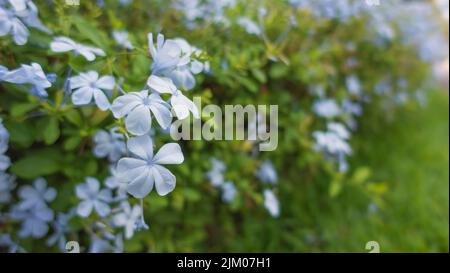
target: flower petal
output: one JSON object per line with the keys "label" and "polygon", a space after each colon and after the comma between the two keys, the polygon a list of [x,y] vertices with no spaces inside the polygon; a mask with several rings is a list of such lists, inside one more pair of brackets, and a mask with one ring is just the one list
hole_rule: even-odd
{"label": "flower petal", "polygon": [[153,158],[153,162],[157,164],[179,164],[183,162],[185,160],[180,147],[179,144],[175,143],[170,143],[168,144],[163,145]]}
{"label": "flower petal", "polygon": [[158,165],[155,165],[152,169],[153,174],[155,183],[156,190],[160,196],[164,196],[171,192],[175,188],[176,182],[176,178],[170,171],[163,167]]}
{"label": "flower petal", "polygon": [[96,86],[99,88],[108,90],[112,90],[114,88],[115,84],[115,80],[113,76],[103,76],[96,82]]}
{"label": "flower petal", "polygon": [[151,75],[148,79],[147,84],[151,89],[159,93],[169,93],[173,94],[177,89],[176,87],[170,79],[153,75]]}
{"label": "flower petal", "polygon": [[130,138],[127,144],[128,149],[135,155],[145,160],[151,160],[153,157],[153,142],[150,136],[146,135],[143,136]]}
{"label": "flower petal", "polygon": [[127,189],[128,193],[129,193],[136,198],[143,198],[150,193],[153,187],[154,182],[154,178],[152,174],[148,168],[146,168],[139,176],[127,185]]}
{"label": "flower petal", "polygon": [[74,105],[86,105],[90,103],[92,99],[93,95],[93,89],[89,87],[82,87],[74,92],[72,95],[72,101]]}
{"label": "flower petal", "polygon": [[142,104],[142,99],[137,92],[132,92],[125,95],[119,97],[115,99],[111,107],[111,111],[112,111],[115,118],[120,118],[126,115],[133,109],[137,106],[141,104]]}
{"label": "flower petal", "polygon": [[88,200],[83,200],[85,201],[80,202],[77,207],[77,214],[81,216],[82,217],[88,217],[91,213],[93,208],[93,204],[92,202]]}
{"label": "flower petal", "polygon": [[110,107],[111,106],[109,101],[105,94],[99,89],[95,89],[93,93],[96,104],[102,111],[105,111],[109,109]]}
{"label": "flower petal", "polygon": [[125,121],[125,123],[127,130],[131,133],[135,135],[143,135],[149,132],[151,127],[151,121],[150,110],[146,107],[142,105],[138,105],[137,107],[132,110],[131,111],[128,115]]}

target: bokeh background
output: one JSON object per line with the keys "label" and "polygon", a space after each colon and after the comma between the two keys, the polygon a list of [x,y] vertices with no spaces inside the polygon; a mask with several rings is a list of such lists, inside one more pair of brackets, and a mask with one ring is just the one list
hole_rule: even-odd
{"label": "bokeh background", "polygon": [[[195,76],[196,84],[187,94],[202,97],[203,103],[226,104],[270,104],[279,106],[279,146],[274,152],[258,152],[255,143],[247,141],[179,141],[185,157],[185,163],[170,168],[177,178],[176,190],[163,198],[153,192],[143,200],[145,218],[150,229],[137,231],[131,239],[122,240],[122,229],[110,224],[110,220],[94,214],[87,218],[72,216],[63,234],[64,241],[78,241],[83,252],[366,252],[367,241],[378,241],[381,252],[449,252],[449,192],[448,1],[321,0],[257,1],[222,0],[82,1],[35,1],[42,22],[53,34],[31,28],[27,44],[18,47],[9,35],[0,36],[0,65],[13,69],[24,63],[38,62],[45,71],[56,73],[57,79],[45,100],[32,95],[18,85],[0,82],[0,116],[10,136],[7,154],[13,164],[4,172],[16,176],[15,186],[8,201],[0,204],[1,251],[59,252],[65,249],[48,243],[48,238],[58,231],[51,222],[45,237],[18,236],[24,220],[10,219],[11,208],[21,200],[16,193],[21,186],[31,184],[37,177],[44,177],[49,185],[57,190],[57,196],[49,206],[55,213],[67,213],[79,203],[74,188],[89,176],[96,177],[105,188],[104,180],[111,176],[108,160],[94,155],[96,132],[120,125],[108,111],[102,112],[95,106],[60,105],[69,68],[72,73],[94,70],[114,76],[122,89],[128,92],[142,89],[149,75],[152,62],[148,49],[147,33],[163,33],[166,38],[182,38],[203,51],[201,62],[207,62],[211,69]],[[352,134],[347,141],[353,152],[344,158],[318,150],[314,132],[326,131],[329,122],[339,122]],[[49,49],[49,43],[58,34],[104,49],[107,55],[90,63],[80,57],[57,54]],[[229,198],[224,196],[226,190],[212,185],[213,157],[224,164],[223,179],[232,183],[234,191]],[[314,107],[325,99],[330,99],[345,110],[337,116],[322,116]],[[126,49],[117,44],[111,32],[126,30],[134,49]],[[275,182],[263,183],[269,174],[258,175],[264,162],[269,162],[276,174]],[[157,147],[172,141],[164,131],[156,130],[154,138]],[[269,202],[264,190],[270,190],[277,200]],[[129,204],[139,204],[139,200],[129,197]],[[344,108],[345,101],[353,103],[354,108]],[[0,1],[5,10],[9,1]]]}

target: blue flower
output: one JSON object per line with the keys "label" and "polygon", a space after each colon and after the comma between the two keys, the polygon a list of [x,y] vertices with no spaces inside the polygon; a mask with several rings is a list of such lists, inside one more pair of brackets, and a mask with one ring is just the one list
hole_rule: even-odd
{"label": "blue flower", "polygon": [[166,195],[175,189],[176,182],[176,178],[169,170],[162,166],[162,164],[179,164],[183,162],[184,158],[179,145],[175,143],[164,144],[157,153],[153,156],[153,144],[152,139],[148,136],[133,137],[128,141],[127,146],[133,157],[127,157],[119,160],[117,169],[118,177],[120,181],[128,183],[127,188],[128,193],[137,198],[142,198],[149,194],[155,185],[157,193],[161,196]]}
{"label": "blue flower", "polygon": [[83,56],[86,60],[91,61],[95,60],[96,56],[105,56],[106,54],[102,49],[84,45],[78,43],[67,37],[60,36],[55,38],[50,44],[51,51],[58,52],[63,52],[74,51],[75,56],[79,54]]}
{"label": "blue flower", "polygon": [[356,96],[360,96],[362,92],[361,85],[359,79],[355,76],[353,75],[346,78],[346,86],[349,93],[350,94]]}
{"label": "blue flower", "polygon": [[227,203],[231,203],[235,198],[237,193],[237,190],[234,183],[230,181],[226,181],[228,182],[224,182],[221,186],[222,194],[222,200]]}
{"label": "blue flower", "polygon": [[133,45],[132,44],[128,38],[129,35],[127,31],[113,31],[112,33],[114,40],[115,38],[116,43],[122,47],[130,50],[134,49]]}
{"label": "blue flower", "polygon": [[13,208],[10,214],[13,219],[22,221],[21,227],[18,233],[19,237],[24,238],[26,237],[41,238],[46,235],[49,229],[49,223],[53,220],[54,214],[52,210],[46,206],[36,206],[26,210],[22,210],[18,207],[13,207]]}
{"label": "blue flower", "polygon": [[3,36],[9,34],[13,37],[14,42],[18,45],[22,45],[26,44],[29,35],[29,31],[19,18],[12,11],[6,10],[0,7],[0,36]]}
{"label": "blue flower", "polygon": [[100,190],[100,184],[97,179],[91,177],[87,177],[85,183],[76,186],[76,196],[82,200],[78,205],[77,210],[78,215],[82,217],[88,217],[94,208],[100,217],[105,217],[109,214],[111,210],[108,204],[112,199],[111,190],[107,189]]}
{"label": "blue flower", "polygon": [[56,218],[52,225],[54,232],[51,236],[49,236],[46,242],[47,245],[50,246],[56,245],[57,243],[60,250],[65,250],[66,240],[66,239],[65,235],[72,230],[71,229],[69,225],[70,220],[73,216],[73,211],[68,212],[67,214],[63,213],[59,213]]}
{"label": "blue flower", "polygon": [[33,63],[30,65],[26,65],[22,64],[19,68],[7,72],[3,71],[1,74],[0,80],[7,82],[18,84],[29,84],[33,87],[28,91],[32,94],[38,97],[47,97],[48,95],[45,89],[51,87],[51,83],[43,71],[41,66],[37,63]]}
{"label": "blue flower", "polygon": [[148,41],[151,55],[153,59],[153,63],[151,68],[154,75],[159,75],[172,70],[179,66],[188,64],[190,60],[190,56],[182,55],[182,50],[176,41],[171,39],[165,40],[162,34],[157,34],[157,39],[156,48],[153,42],[153,34],[149,32],[148,37]]}
{"label": "blue flower", "polygon": [[105,179],[105,186],[112,190],[116,190],[116,195],[117,193],[116,199],[121,200],[125,198],[126,198],[127,194],[127,188],[126,190],[127,184],[125,183],[121,183],[118,178],[117,175],[116,166],[112,166],[111,165],[110,170],[111,175]]}
{"label": "blue flower", "polygon": [[42,178],[38,178],[33,182],[33,186],[27,185],[22,186],[18,191],[18,195],[21,200],[18,204],[18,208],[21,210],[26,210],[31,209],[35,207],[46,206],[50,202],[54,200],[57,194],[55,188],[47,188],[47,184],[46,180]]}
{"label": "blue flower", "polygon": [[263,191],[264,197],[264,205],[265,207],[274,218],[275,216],[275,218],[279,216],[280,212],[279,202],[272,190],[267,189]]}
{"label": "blue flower", "polygon": [[207,178],[210,180],[211,184],[215,187],[222,185],[224,182],[224,177],[223,172],[225,171],[226,167],[224,163],[214,158],[211,158],[210,161],[212,165],[212,168],[206,174]]}
{"label": "blue flower", "polygon": [[314,102],[313,106],[313,110],[318,116],[326,118],[333,118],[337,116],[341,113],[341,110],[335,100],[331,99],[322,99],[315,102]]}
{"label": "blue flower", "polygon": [[15,177],[8,174],[0,171],[0,204],[2,203],[6,203],[10,202],[11,198],[11,191],[16,187],[15,178]]}
{"label": "blue flower", "polygon": [[123,227],[125,230],[125,237],[126,239],[130,239],[133,235],[135,230],[136,230],[136,223],[138,222],[142,215],[142,211],[140,206],[135,204],[132,208],[128,202],[123,202],[122,201],[121,206],[122,211],[121,212],[114,215],[113,220],[113,224],[117,227]]}
{"label": "blue flower", "polygon": [[100,77],[96,71],[90,71],[85,73],[81,73],[77,76],[72,77],[69,79],[70,83],[70,89],[75,90],[72,94],[72,102],[76,105],[86,105],[90,103],[94,99],[96,104],[100,109],[104,111],[110,108],[110,103],[104,91],[111,91],[115,85],[115,81],[114,77],[110,76],[104,76]]}
{"label": "blue flower", "polygon": [[199,112],[195,104],[185,96],[183,95],[181,91],[176,88],[171,79],[162,77],[154,76],[156,75],[151,75],[147,81],[147,85],[153,90],[159,93],[167,93],[171,94],[170,103],[178,119],[184,119],[188,117],[190,111],[193,113],[194,118],[199,119]]}
{"label": "blue flower", "polygon": [[126,154],[126,149],[125,138],[123,134],[117,132],[118,127],[116,127],[109,130],[109,132],[100,129],[94,137],[95,146],[93,152],[97,157],[102,158],[107,157],[112,162],[116,162],[122,155]]}
{"label": "blue flower", "polygon": [[261,35],[262,32],[261,29],[255,22],[248,18],[245,17],[241,17],[237,19],[237,24],[243,27],[247,33],[257,35]]}
{"label": "blue flower", "polygon": [[272,163],[268,160],[267,160],[263,162],[260,167],[256,173],[256,175],[261,181],[272,184],[276,184],[278,180],[277,172],[276,171]]}
{"label": "blue flower", "polygon": [[128,131],[133,134],[138,136],[147,134],[150,132],[152,119],[151,112],[163,129],[168,128],[172,120],[172,116],[169,105],[161,99],[161,97],[157,94],[149,94],[148,90],[144,90],[139,92],[131,92],[117,98],[113,102],[111,109],[115,118],[121,118],[126,116],[125,125]]}

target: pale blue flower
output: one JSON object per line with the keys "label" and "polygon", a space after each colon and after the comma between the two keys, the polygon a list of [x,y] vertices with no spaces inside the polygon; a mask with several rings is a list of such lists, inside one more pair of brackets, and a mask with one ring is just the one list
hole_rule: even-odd
{"label": "pale blue flower", "polygon": [[115,85],[115,81],[114,77],[110,76],[103,76],[99,78],[98,72],[94,71],[88,71],[90,72],[81,73],[77,76],[72,77],[69,79],[70,83],[70,87],[73,91],[72,96],[72,102],[76,105],[86,105],[90,103],[93,98],[95,102],[99,109],[104,111],[110,108],[110,103],[107,97],[104,92],[109,92],[113,89]]}
{"label": "pale blue flower", "polygon": [[327,125],[328,132],[329,131],[334,133],[342,139],[346,140],[349,139],[350,135],[349,131],[347,129],[343,124],[334,122],[329,122]]}
{"label": "pale blue flower", "polygon": [[5,127],[4,127],[2,119],[0,117],[0,154],[1,154],[5,153],[8,149],[9,137],[9,133]]}
{"label": "pale blue flower", "polygon": [[264,197],[264,205],[265,207],[274,218],[278,217],[280,213],[280,209],[279,202],[272,190],[267,189],[263,191]]}
{"label": "pale blue flower", "polygon": [[256,176],[262,181],[266,183],[275,184],[278,182],[278,176],[276,171],[272,163],[268,160],[267,160],[262,163],[260,167],[256,173]]}
{"label": "pale blue flower", "polygon": [[361,104],[357,102],[353,102],[350,100],[347,99],[343,101],[342,106],[343,111],[350,114],[351,115],[359,116],[362,114],[363,110]]}
{"label": "pale blue flower", "polygon": [[85,183],[76,186],[76,195],[82,201],[78,204],[77,211],[78,215],[82,217],[88,217],[94,208],[100,217],[105,217],[109,214],[111,210],[108,204],[112,199],[112,195],[110,189],[104,189],[100,190],[100,184],[98,180],[92,177],[87,177]]}
{"label": "pale blue flower", "polygon": [[112,190],[116,190],[117,195],[116,199],[121,200],[127,197],[127,183],[121,183],[117,177],[117,173],[116,166],[111,166],[110,169],[110,173],[111,175],[105,179],[105,186]]}
{"label": "pale blue flower", "polygon": [[133,157],[126,157],[119,160],[117,170],[119,180],[128,183],[127,190],[130,194],[137,198],[142,198],[149,194],[155,185],[157,193],[161,196],[166,195],[175,189],[176,182],[176,178],[169,170],[162,166],[162,164],[180,164],[185,160],[179,145],[175,143],[164,144],[157,153],[153,156],[153,144],[152,139],[148,136],[133,137],[128,141],[127,146]]}
{"label": "pale blue flower", "polygon": [[334,99],[323,99],[315,102],[314,102],[313,106],[313,110],[318,116],[326,118],[333,118],[341,114],[341,110],[338,105]]}
{"label": "pale blue flower", "polygon": [[65,250],[65,246],[67,241],[65,235],[71,231],[72,230],[70,226],[69,227],[69,222],[73,216],[73,211],[68,212],[67,214],[63,213],[58,213],[56,219],[52,224],[53,229],[54,233],[50,236],[48,238],[46,242],[47,246],[52,246],[56,244],[57,244],[60,250]]}
{"label": "pale blue flower", "polygon": [[38,178],[33,182],[33,186],[27,185],[22,186],[18,191],[18,195],[21,199],[17,206],[21,210],[27,210],[36,207],[42,206],[46,206],[47,204],[55,199],[57,193],[55,189],[50,187],[48,189],[46,180],[42,178]]}
{"label": "pale blue flower", "polygon": [[19,18],[15,14],[14,12],[4,9],[0,6],[0,37],[5,35],[10,34],[17,45],[22,45],[26,44],[29,35],[29,31]]}
{"label": "pale blue flower", "polygon": [[131,42],[128,37],[129,35],[127,31],[113,31],[112,33],[113,37],[117,44],[124,48],[131,50],[134,49],[134,48]]}
{"label": "pale blue flower", "polygon": [[151,128],[152,113],[162,128],[168,128],[172,120],[172,114],[169,105],[161,99],[161,97],[157,94],[149,94],[148,90],[144,90],[139,92],[130,92],[115,99],[112,105],[111,110],[115,118],[121,118],[126,116],[125,125],[129,132],[135,135],[144,135],[149,133]]}
{"label": "pale blue flower", "polygon": [[167,93],[171,94],[170,103],[178,119],[184,119],[188,117],[191,111],[195,119],[199,119],[199,112],[195,104],[185,96],[183,95],[181,91],[176,88],[171,79],[162,77],[154,76],[156,75],[151,75],[147,81],[147,85],[153,90],[157,92],[162,94]]}
{"label": "pale blue flower", "polygon": [[313,135],[315,139],[314,149],[322,152],[325,156],[327,158],[338,162],[339,166],[339,171],[346,172],[348,168],[348,164],[346,160],[346,156],[351,154],[352,150],[350,146],[347,141],[350,136],[350,134],[347,130],[342,124],[336,123],[329,123],[327,132],[315,131]]}
{"label": "pale blue flower", "polygon": [[94,137],[95,146],[93,152],[95,156],[101,158],[108,157],[109,161],[116,162],[122,155],[126,154],[126,149],[125,138],[123,134],[117,132],[118,127],[116,127],[109,130],[108,132],[103,130],[99,130]]}
{"label": "pale blue flower", "polygon": [[237,24],[243,27],[247,33],[257,35],[261,35],[262,32],[260,27],[253,21],[250,19],[246,17],[239,17],[237,21]]}
{"label": "pale blue flower", "polygon": [[343,154],[351,154],[352,150],[346,141],[334,132],[321,132],[317,131],[313,133],[313,135],[316,141],[314,147],[316,150],[323,151],[329,154],[334,155],[342,153]]}
{"label": "pale blue flower", "polygon": [[355,96],[359,96],[362,94],[362,90],[361,85],[359,79],[355,76],[353,75],[346,78],[346,85],[348,93]]}
{"label": "pale blue flower", "polygon": [[4,171],[10,167],[11,163],[10,158],[8,156],[0,154],[0,172]]}
{"label": "pale blue flower", "polygon": [[23,250],[17,243],[12,240],[10,234],[0,234],[0,246],[8,249],[8,253],[15,253],[22,250],[23,252]]}
{"label": "pale blue flower", "polygon": [[0,204],[5,203],[9,203],[11,200],[11,191],[16,187],[15,178],[15,177],[6,173],[0,171]]}
{"label": "pale blue flower", "polygon": [[84,45],[76,42],[71,39],[67,37],[60,36],[55,38],[50,44],[51,51],[58,52],[64,52],[73,51],[75,55],[81,54],[86,60],[91,61],[95,60],[96,56],[105,56],[106,54],[102,49]]}
{"label": "pale blue flower", "polygon": [[39,97],[46,97],[49,95],[45,89],[49,88],[52,85],[48,78],[43,71],[41,66],[37,63],[32,63],[31,65],[27,65],[23,64],[17,69],[6,72],[2,72],[0,80],[7,82],[18,84],[29,84],[33,87],[28,91],[32,94]]}
{"label": "pale blue flower", "polygon": [[157,34],[157,39],[156,48],[153,42],[153,34],[149,32],[148,37],[148,41],[151,55],[153,59],[153,63],[151,68],[153,74],[158,75],[165,73],[174,69],[178,66],[182,66],[188,64],[190,60],[190,56],[182,55],[182,50],[176,41],[171,39],[165,40],[162,34]]}
{"label": "pale blue flower", "polygon": [[25,3],[24,4],[16,5],[14,7],[15,14],[28,26],[32,27],[47,33],[47,34],[51,34],[53,32],[47,28],[43,25],[42,24],[38,16],[38,10],[35,4],[30,0],[14,0],[9,2],[17,2],[21,1]]}
{"label": "pale blue flower", "polygon": [[222,200],[227,203],[231,203],[235,198],[237,193],[237,191],[236,187],[234,183],[230,181],[226,181],[221,185],[222,195]]}
{"label": "pale blue flower", "polygon": [[113,218],[113,222],[114,226],[119,227],[123,227],[125,230],[125,237],[126,239],[130,239],[133,235],[135,230],[136,230],[136,223],[138,222],[142,215],[142,211],[140,206],[135,204],[132,208],[128,202],[123,202],[122,201],[121,206],[122,211],[119,213],[115,214]]}
{"label": "pale blue flower", "polygon": [[53,220],[54,214],[52,210],[46,206],[36,206],[26,210],[22,210],[14,206],[10,214],[13,219],[22,221],[21,227],[18,232],[18,236],[22,238],[29,237],[37,238],[41,238],[46,235],[49,229],[49,223]]}
{"label": "pale blue flower", "polygon": [[211,158],[210,161],[212,165],[212,168],[206,174],[207,178],[210,180],[211,184],[215,187],[219,186],[223,184],[225,179],[224,178],[223,172],[225,171],[226,167],[224,163],[214,158]]}

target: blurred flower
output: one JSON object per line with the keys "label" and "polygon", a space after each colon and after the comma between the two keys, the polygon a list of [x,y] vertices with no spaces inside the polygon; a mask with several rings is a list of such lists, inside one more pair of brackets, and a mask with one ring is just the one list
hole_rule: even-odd
{"label": "blurred flower", "polygon": [[45,89],[51,87],[51,83],[48,78],[44,73],[41,66],[37,63],[32,63],[31,65],[27,65],[23,64],[18,68],[14,70],[8,71],[4,71],[1,76],[0,80],[12,83],[19,84],[29,84],[33,87],[28,91],[32,94],[38,97],[47,97],[48,95]]}
{"label": "blurred flower", "polygon": [[341,110],[338,105],[334,99],[322,99],[315,102],[314,102],[313,106],[313,110],[318,116],[326,118],[333,118],[337,116],[341,113]]}
{"label": "blurred flower", "polygon": [[117,197],[115,197],[119,200],[125,198],[127,195],[127,188],[126,190],[127,184],[125,183],[121,183],[118,178],[117,175],[116,166],[112,166],[111,165],[110,170],[111,175],[105,179],[105,184],[108,188],[113,190],[117,190]]}
{"label": "blurred flower", "polygon": [[278,217],[280,213],[279,202],[272,190],[267,189],[263,191],[264,197],[264,205],[265,207],[274,218]]}
{"label": "blurred flower", "polygon": [[224,172],[226,168],[224,163],[214,158],[211,158],[210,161],[212,165],[212,168],[206,174],[212,185],[215,187],[222,185],[224,183],[224,179],[223,172]]}
{"label": "blurred flower", "polygon": [[4,153],[8,150],[9,136],[10,138],[8,130],[4,127],[2,118],[0,118],[0,154],[2,154]]}
{"label": "blurred flower", "polygon": [[108,157],[109,161],[116,162],[122,155],[126,154],[126,149],[125,138],[123,134],[117,132],[118,127],[114,127],[108,131],[100,130],[97,133],[94,137],[95,146],[93,150],[95,156],[101,158]]}
{"label": "blurred flower", "polygon": [[128,202],[123,202],[122,201],[121,206],[122,211],[119,213],[114,215],[113,220],[113,224],[118,227],[124,227],[125,231],[125,237],[126,239],[130,239],[133,235],[136,228],[136,224],[139,220],[142,214],[141,207],[138,205],[134,205],[132,208]]}
{"label": "blurred flower", "polygon": [[56,244],[58,244],[58,246],[61,251],[65,250],[66,240],[66,239],[65,235],[72,230],[71,229],[69,225],[69,220],[73,217],[73,213],[72,211],[66,214],[62,213],[58,213],[56,219],[52,224],[53,229],[54,233],[50,236],[48,238],[46,242],[47,246],[52,246]]}
{"label": "blurred flower", "polygon": [[78,215],[82,217],[88,217],[91,213],[94,208],[99,216],[104,217],[108,215],[111,210],[108,204],[112,198],[110,189],[104,189],[100,190],[100,184],[97,179],[91,177],[87,177],[85,183],[76,186],[76,194],[78,198],[82,200],[78,205],[77,210]]}
{"label": "blurred flower", "polygon": [[275,184],[277,183],[278,179],[277,173],[272,163],[268,160],[267,160],[263,162],[260,167],[256,173],[256,176],[262,181],[266,183]]}
{"label": "blurred flower", "polygon": [[98,72],[94,71],[88,71],[90,72],[81,73],[77,76],[72,77],[69,79],[70,83],[70,89],[75,90],[72,94],[72,100],[75,105],[85,105],[89,104],[92,100],[94,98],[96,104],[100,109],[104,111],[110,108],[110,103],[107,97],[102,90],[111,91],[115,85],[115,81],[114,77],[110,76],[103,76],[99,78]]}
{"label": "blurred flower", "polygon": [[18,232],[18,236],[22,238],[28,237],[30,236],[34,238],[41,238],[46,235],[49,229],[49,224],[53,219],[54,214],[52,210],[46,206],[33,206],[27,210],[23,210],[16,206],[12,210],[10,214],[12,219],[23,221],[20,229]]}
{"label": "blurred flower", "polygon": [[11,192],[16,186],[15,181],[15,177],[8,174],[0,171],[0,204],[3,203],[9,203],[11,199]]}
{"label": "blurred flower", "polygon": [[31,209],[37,207],[46,206],[47,204],[55,199],[57,193],[54,188],[47,188],[47,184],[46,180],[42,178],[38,178],[33,182],[33,186],[27,185],[22,186],[18,191],[18,195],[21,200],[17,205],[20,210],[24,210]]}
{"label": "blurred flower", "polygon": [[9,157],[8,157],[4,155],[0,154],[0,172],[4,171],[11,165],[11,161],[10,161]]}
{"label": "blurred flower", "polygon": [[341,138],[344,139],[348,139],[350,136],[350,134],[343,124],[334,122],[329,122],[327,125],[328,130],[331,132],[333,132]]}
{"label": "blurred flower", "polygon": [[132,44],[128,38],[129,35],[127,31],[113,31],[112,33],[113,37],[118,45],[122,46],[122,47],[130,50],[134,49],[133,45]]}
{"label": "blurred flower", "polygon": [[26,44],[29,35],[29,31],[26,27],[12,11],[6,10],[0,7],[0,36],[3,36],[9,34],[13,37],[14,42],[18,45],[22,45]]}
{"label": "blurred flower", "polygon": [[117,98],[113,102],[111,109],[115,118],[121,118],[126,116],[125,125],[128,131],[133,134],[138,136],[148,134],[151,128],[152,113],[162,128],[168,128],[171,123],[172,117],[169,105],[161,99],[161,97],[157,94],[149,94],[148,90],[144,90],[139,92],[131,92]]}
{"label": "blurred flower", "polygon": [[353,75],[346,78],[346,86],[349,93],[350,94],[356,96],[360,96],[362,93],[361,85],[359,79],[355,76]]}
{"label": "blurred flower", "polygon": [[261,35],[262,32],[260,28],[255,22],[248,18],[244,17],[240,17],[237,21],[237,24],[243,27],[247,33],[257,35]]}
{"label": "blurred flower", "polygon": [[184,119],[188,117],[190,111],[193,113],[194,118],[199,119],[199,112],[196,106],[193,102],[183,95],[181,91],[176,88],[171,79],[167,78],[159,77],[151,74],[147,82],[148,86],[153,90],[159,93],[167,93],[171,94],[170,102],[175,113],[178,119]]}
{"label": "blurred flower", "polygon": [[221,186],[222,192],[222,200],[227,203],[231,203],[235,198],[237,193],[237,190],[234,183],[230,181],[226,181],[228,182],[224,182]]}
{"label": "blurred flower", "polygon": [[117,170],[119,180],[128,183],[127,189],[130,194],[137,198],[142,198],[149,194],[155,184],[157,193],[162,197],[172,191],[175,187],[176,181],[176,177],[167,169],[160,165],[165,164],[179,164],[183,162],[184,158],[179,145],[175,143],[164,144],[157,153],[153,156],[153,144],[152,139],[148,136],[142,136],[129,139],[127,146],[134,157],[126,157],[119,160]]}
{"label": "blurred flower", "polygon": [[63,52],[74,51],[75,56],[79,54],[83,56],[86,60],[91,61],[95,60],[96,56],[106,56],[105,52],[101,49],[80,44],[67,37],[60,36],[55,38],[50,44],[51,51],[58,52]]}

